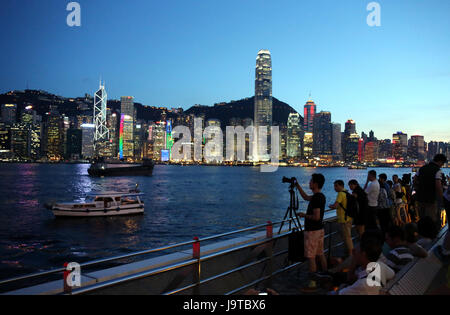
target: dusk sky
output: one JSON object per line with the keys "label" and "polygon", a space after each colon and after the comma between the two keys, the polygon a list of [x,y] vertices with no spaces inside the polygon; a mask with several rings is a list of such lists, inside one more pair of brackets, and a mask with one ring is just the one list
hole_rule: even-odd
{"label": "dusk sky", "polygon": [[450,0],[381,0],[381,27],[369,27],[366,20],[369,13],[366,8],[370,0],[325,1],[271,0],[199,0],[167,1],[137,0],[129,1],[81,0],[81,27],[69,27],[66,22],[68,0],[3,0],[0,12],[0,28],[2,43],[0,66],[0,93],[15,90],[32,89],[40,89],[68,97],[82,96],[85,92],[93,95],[101,78],[106,81],[106,87],[110,100],[125,95],[135,96],[136,101],[146,105],[188,108],[195,104],[213,105],[218,102],[235,100],[254,95],[255,60],[259,49],[271,50],[273,67],[273,96],[293,106],[301,114],[310,92],[319,110],[331,111],[333,122],[344,124],[349,118],[355,119],[358,133],[374,130],[377,138],[391,138],[396,131],[425,135],[425,140],[450,141]]}

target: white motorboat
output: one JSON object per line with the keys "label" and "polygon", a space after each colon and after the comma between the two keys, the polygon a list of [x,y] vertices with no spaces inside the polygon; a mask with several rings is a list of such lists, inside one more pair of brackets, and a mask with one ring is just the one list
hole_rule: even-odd
{"label": "white motorboat", "polygon": [[109,191],[111,192],[105,192],[91,193],[86,197],[84,202],[60,203],[56,203],[47,207],[51,210],[56,217],[90,217],[113,216],[123,215],[142,214],[144,213],[144,203],[141,199],[142,193],[134,192],[126,193]]}

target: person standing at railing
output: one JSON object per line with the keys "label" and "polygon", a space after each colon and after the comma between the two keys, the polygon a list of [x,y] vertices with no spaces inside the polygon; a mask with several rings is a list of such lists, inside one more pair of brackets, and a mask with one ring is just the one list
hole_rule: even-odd
{"label": "person standing at railing", "polygon": [[390,200],[389,195],[390,188],[387,182],[387,174],[380,174],[379,177],[380,191],[378,199],[379,208],[377,214],[381,229],[384,235],[389,228],[392,224],[391,213],[391,208],[392,204]]}
{"label": "person standing at railing", "polygon": [[443,199],[442,173],[441,169],[447,161],[446,155],[439,154],[434,157],[433,161],[419,169],[415,179],[416,185],[416,197],[419,214],[421,218],[428,216],[432,218],[433,222],[438,226],[440,225],[440,211],[437,206],[442,203]]}
{"label": "person standing at railing", "polygon": [[377,179],[377,174],[375,170],[369,171],[367,181],[365,185],[364,189],[367,194],[368,198],[368,213],[367,220],[366,229],[378,229],[377,220],[378,202],[378,198],[380,191],[380,185]]}
{"label": "person standing at railing", "polygon": [[344,182],[341,180],[337,180],[334,184],[334,189],[338,194],[336,200],[334,204],[329,205],[330,209],[336,209],[337,218],[337,222],[339,226],[340,232],[346,248],[347,256],[351,256],[353,249],[353,242],[351,233],[352,227],[352,223],[353,219],[346,214],[346,209],[348,208],[347,195],[345,188]]}
{"label": "person standing at railing", "polygon": [[360,238],[364,234],[367,221],[367,216],[368,200],[366,192],[362,189],[357,180],[353,179],[348,182],[348,187],[352,190],[352,194],[357,200],[359,207],[358,212],[354,219],[355,226]]}
{"label": "person standing at railing", "polygon": [[325,177],[321,174],[313,174],[309,183],[309,187],[313,193],[313,195],[308,195],[295,179],[296,187],[304,200],[309,202],[306,213],[296,213],[299,217],[304,218],[305,225],[304,240],[305,256],[308,260],[309,264],[309,285],[302,290],[305,292],[316,292],[318,288],[316,281],[321,275],[317,273],[316,257],[320,262],[323,271],[327,272],[327,261],[324,254],[324,237],[325,237],[323,220],[326,202],[326,198],[322,191],[325,181]]}

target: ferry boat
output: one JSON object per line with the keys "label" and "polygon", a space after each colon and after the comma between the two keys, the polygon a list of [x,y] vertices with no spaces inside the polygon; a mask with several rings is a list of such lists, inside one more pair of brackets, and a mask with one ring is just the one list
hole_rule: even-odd
{"label": "ferry boat", "polygon": [[142,193],[136,192],[130,192],[128,193],[111,191],[107,192],[91,193],[85,198],[85,202],[57,203],[47,206],[53,213],[57,217],[94,217],[113,216],[139,214],[144,214],[144,203],[141,199]]}
{"label": "ferry boat", "polygon": [[367,169],[367,167],[360,165],[351,165],[347,168],[351,170],[355,169],[359,169],[357,170],[361,169],[363,170]]}
{"label": "ferry boat", "polygon": [[151,160],[144,160],[142,164],[108,164],[101,161],[97,161],[91,164],[90,168],[88,170],[88,174],[94,177],[117,176],[151,176],[153,171],[154,166],[154,162]]}

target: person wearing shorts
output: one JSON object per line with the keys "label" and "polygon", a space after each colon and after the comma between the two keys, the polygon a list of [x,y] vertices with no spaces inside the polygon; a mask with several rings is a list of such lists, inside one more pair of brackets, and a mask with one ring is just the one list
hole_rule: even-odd
{"label": "person wearing shorts", "polygon": [[326,198],[321,191],[325,182],[325,177],[321,174],[313,174],[308,187],[312,190],[313,195],[309,195],[305,193],[296,180],[296,186],[301,195],[304,200],[309,201],[309,204],[306,213],[298,213],[299,217],[304,218],[305,225],[304,240],[305,256],[308,260],[309,264],[310,281],[308,286],[304,290],[313,291],[317,290],[315,279],[321,275],[317,275],[317,268],[316,259],[318,257],[323,271],[327,272],[327,262],[324,253],[324,227],[323,220],[326,202]]}

